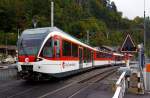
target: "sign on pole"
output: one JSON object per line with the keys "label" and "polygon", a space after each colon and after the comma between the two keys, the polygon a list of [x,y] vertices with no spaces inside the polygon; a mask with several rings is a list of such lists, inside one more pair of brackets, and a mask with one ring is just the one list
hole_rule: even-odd
{"label": "sign on pole", "polygon": [[138,52],[137,51],[137,46],[136,48],[135,44],[132,39],[130,35],[128,34],[125,39],[123,45],[122,43],[121,52],[126,53]]}

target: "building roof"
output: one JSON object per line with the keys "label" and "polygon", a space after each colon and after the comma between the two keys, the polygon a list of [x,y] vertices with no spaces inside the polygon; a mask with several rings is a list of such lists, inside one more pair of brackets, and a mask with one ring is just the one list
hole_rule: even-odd
{"label": "building roof", "polygon": [[0,49],[6,49],[7,48],[9,50],[16,50],[18,48],[14,45],[6,45],[8,46],[4,45],[0,45]]}

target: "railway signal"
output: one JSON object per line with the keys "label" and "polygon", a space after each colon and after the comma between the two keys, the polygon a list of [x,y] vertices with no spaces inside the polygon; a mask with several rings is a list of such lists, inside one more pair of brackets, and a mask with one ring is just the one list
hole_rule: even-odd
{"label": "railway signal", "polygon": [[125,38],[123,45],[122,43],[121,52],[126,53],[128,53],[137,52],[137,48],[130,35],[129,33],[126,37],[126,40]]}

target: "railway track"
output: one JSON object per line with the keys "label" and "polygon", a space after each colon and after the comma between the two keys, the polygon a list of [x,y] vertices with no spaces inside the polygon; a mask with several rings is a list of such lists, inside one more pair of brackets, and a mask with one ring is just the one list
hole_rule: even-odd
{"label": "railway track", "polygon": [[115,72],[118,67],[112,67],[114,68],[110,68],[102,70],[101,72],[92,76],[88,77],[87,78],[80,81],[77,83],[82,83],[86,82],[91,83],[95,83],[103,79],[113,73],[114,73],[114,70]]}
{"label": "railway track", "polygon": [[51,82],[50,81],[44,82],[34,83],[30,83],[23,81],[17,80],[21,82],[15,82],[11,84],[3,85],[1,88],[0,94],[0,98],[73,98],[77,95],[84,91],[90,87],[94,84],[99,82],[100,81],[104,79],[115,71],[118,67],[116,66],[112,67],[97,69],[83,73],[80,75],[78,75],[61,80],[55,80]]}
{"label": "railway track", "polygon": [[[51,92],[49,92],[37,98],[72,98],[81,92],[87,89],[95,83],[97,83],[102,80],[104,79],[116,71],[118,67],[114,67],[112,68],[108,68],[104,69],[100,72],[91,76],[90,76],[86,78],[84,78],[77,82],[77,81],[74,82],[67,85],[63,87],[58,89]],[[69,93],[66,91],[70,90]]]}

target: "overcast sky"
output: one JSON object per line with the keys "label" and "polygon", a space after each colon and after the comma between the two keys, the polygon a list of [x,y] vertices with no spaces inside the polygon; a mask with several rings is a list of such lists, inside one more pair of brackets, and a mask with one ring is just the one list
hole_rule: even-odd
{"label": "overcast sky", "polygon": [[[109,1],[114,1],[117,7],[118,11],[121,11],[123,13],[123,17],[128,17],[126,18],[132,19],[136,17],[137,16],[143,17],[144,15],[144,0],[111,0]],[[150,0],[145,0],[146,2],[146,7],[145,5],[146,12],[146,16],[150,16]]]}

